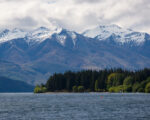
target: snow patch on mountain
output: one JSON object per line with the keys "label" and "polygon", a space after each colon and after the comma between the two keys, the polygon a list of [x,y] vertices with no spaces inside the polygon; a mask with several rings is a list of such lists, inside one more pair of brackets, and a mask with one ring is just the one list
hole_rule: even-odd
{"label": "snow patch on mountain", "polygon": [[21,38],[24,38],[25,37],[27,33],[20,29],[15,29],[17,28],[10,30],[7,29],[3,30],[0,31],[0,43],[9,41],[10,40]]}
{"label": "snow patch on mountain", "polygon": [[63,46],[65,46],[66,42],[67,42],[71,41],[75,47],[77,39],[77,33],[76,33],[73,31],[65,30],[67,29],[62,29],[62,31],[60,33],[56,34],[56,39],[58,43],[59,43]]}
{"label": "snow patch on mountain", "polygon": [[115,37],[115,41],[123,44],[124,43],[132,42],[132,41],[138,44],[140,44],[144,42],[145,40],[145,33],[135,32],[133,30],[129,29],[124,29],[116,25],[101,25],[97,27],[89,30],[86,30],[83,34],[84,36],[92,38],[97,38],[99,40],[105,40],[112,36]]}
{"label": "snow patch on mountain", "polygon": [[0,33],[0,43],[6,42],[14,39],[25,38],[26,38],[26,39],[28,43],[31,42],[39,42],[39,43],[44,41],[45,39],[50,38],[51,38],[51,36],[55,33],[60,33],[62,30],[62,28],[51,29],[43,27],[40,27],[40,28],[33,30],[29,32],[24,31],[20,29],[16,29],[16,28],[12,30],[4,29],[6,30],[1,30]]}
{"label": "snow patch on mountain", "polygon": [[57,40],[63,47],[65,45],[66,39],[67,37],[64,35],[57,35]]}
{"label": "snow patch on mountain", "polygon": [[124,29],[120,29],[122,28],[116,25],[101,25],[97,27],[92,29],[86,30],[83,34],[88,37],[95,38],[97,36],[102,35],[100,36],[103,40],[104,39],[108,37],[113,33],[122,33],[127,31]]}
{"label": "snow patch on mountain", "polygon": [[74,47],[76,44],[77,38],[76,40],[77,36],[76,33],[71,31],[67,31],[68,35],[69,34],[73,41]]}
{"label": "snow patch on mountain", "polygon": [[54,29],[54,30],[43,27],[41,27],[37,29],[32,31],[29,33],[28,33],[27,37],[29,41],[31,40],[37,42],[42,42],[46,39],[51,38],[51,37],[54,33],[58,33],[57,34],[61,32],[62,28],[58,28]]}

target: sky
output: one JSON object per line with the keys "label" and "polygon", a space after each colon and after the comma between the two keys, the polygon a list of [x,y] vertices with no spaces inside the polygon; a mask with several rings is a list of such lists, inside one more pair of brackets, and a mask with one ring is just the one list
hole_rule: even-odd
{"label": "sky", "polygon": [[43,26],[50,28],[55,28],[55,26],[63,27],[64,28],[78,32],[83,32],[83,31],[97,26],[102,24],[114,24],[118,25],[123,28],[130,28],[136,31],[138,31],[150,33],[150,0],[0,0],[0,28],[20,28],[29,30],[32,29]]}

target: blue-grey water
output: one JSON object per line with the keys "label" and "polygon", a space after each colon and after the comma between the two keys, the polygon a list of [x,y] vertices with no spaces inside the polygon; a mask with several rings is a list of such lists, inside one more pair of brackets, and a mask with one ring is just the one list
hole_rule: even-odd
{"label": "blue-grey water", "polygon": [[133,94],[123,94],[97,93],[79,93],[75,94],[71,93],[65,93],[47,94],[43,94],[23,93],[1,93],[0,96],[0,120],[150,120],[150,94],[141,94],[137,93]]}

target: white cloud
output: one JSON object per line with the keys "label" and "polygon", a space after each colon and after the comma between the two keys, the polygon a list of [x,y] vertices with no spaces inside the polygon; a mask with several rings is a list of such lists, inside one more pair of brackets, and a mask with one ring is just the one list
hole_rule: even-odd
{"label": "white cloud", "polygon": [[82,32],[85,29],[101,24],[116,24],[122,26],[120,27],[130,28],[134,29],[138,31],[150,32],[150,18],[149,14],[150,8],[150,1],[148,0],[0,0],[0,26],[1,28],[12,27],[16,27],[30,29],[35,28],[40,26],[44,26],[53,27],[54,23],[62,27]]}

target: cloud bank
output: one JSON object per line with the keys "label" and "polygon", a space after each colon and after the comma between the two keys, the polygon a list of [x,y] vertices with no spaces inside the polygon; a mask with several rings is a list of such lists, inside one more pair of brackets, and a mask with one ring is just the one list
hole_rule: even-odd
{"label": "cloud bank", "polygon": [[0,28],[10,28],[8,27],[14,28],[33,29],[42,26],[50,27],[54,27],[55,25],[72,30],[76,31],[81,32],[92,27],[96,26],[100,24],[116,24],[124,28],[130,28],[139,31],[146,32],[150,33],[150,18],[149,14],[150,8],[150,0],[0,0]]}

